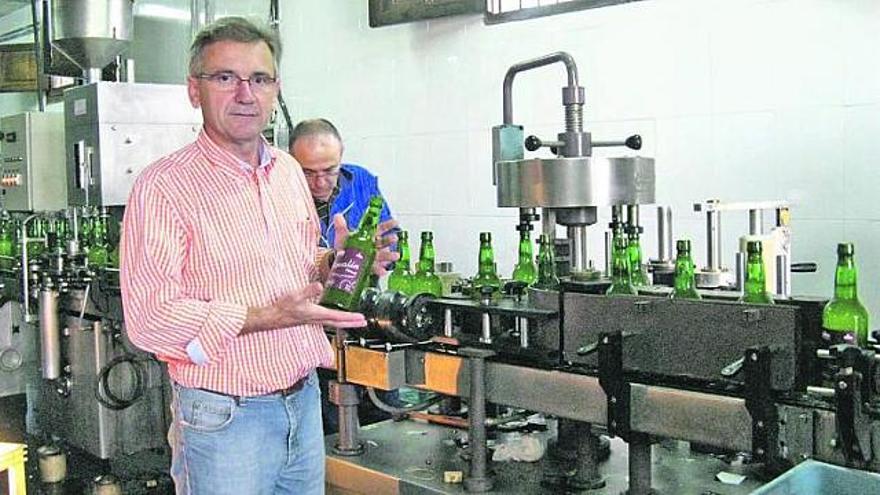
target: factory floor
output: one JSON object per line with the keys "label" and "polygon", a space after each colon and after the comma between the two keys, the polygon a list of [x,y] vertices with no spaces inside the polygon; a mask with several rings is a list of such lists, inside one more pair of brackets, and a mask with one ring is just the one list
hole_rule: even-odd
{"label": "factory floor", "polygon": [[[64,482],[50,484],[41,482],[38,466],[37,450],[46,440],[27,435],[26,430],[25,416],[27,408],[25,394],[0,398],[0,442],[26,443],[27,447],[27,493],[31,495],[80,495],[93,492],[93,480],[98,476],[110,473],[117,477],[124,495],[174,495],[173,485],[168,472],[169,454],[163,451],[145,451],[110,462],[95,457],[87,453],[73,449],[65,449],[67,461],[67,476]],[[0,494],[8,493],[8,488],[0,483]]]}

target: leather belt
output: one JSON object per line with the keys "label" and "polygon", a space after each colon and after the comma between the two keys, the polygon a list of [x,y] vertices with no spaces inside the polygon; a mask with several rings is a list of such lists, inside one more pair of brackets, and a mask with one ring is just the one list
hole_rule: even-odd
{"label": "leather belt", "polygon": [[291,386],[286,388],[277,390],[254,396],[245,396],[229,394],[217,391],[201,388],[199,390],[215,394],[232,398],[235,401],[236,405],[240,405],[241,400],[244,399],[256,397],[264,397],[276,395],[283,397],[287,397],[300,391],[304,386],[309,376],[306,376],[301,378]]}

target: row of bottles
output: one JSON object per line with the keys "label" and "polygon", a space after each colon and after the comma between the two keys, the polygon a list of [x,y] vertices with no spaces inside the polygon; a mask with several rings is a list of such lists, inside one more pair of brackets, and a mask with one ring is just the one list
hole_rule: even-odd
{"label": "row of bottles", "polygon": [[[86,254],[90,265],[101,267],[109,266],[118,267],[118,244],[112,240],[111,225],[111,218],[106,209],[99,210],[93,207],[86,207],[76,210],[67,210],[41,214],[27,221],[27,238],[40,239],[28,243],[28,254],[31,259],[35,259],[46,253],[64,252],[67,248],[67,243],[75,238],[79,239],[79,248]],[[11,215],[4,210],[0,216],[0,268],[9,269],[17,266],[17,261],[21,255],[21,227],[27,217]]]}
{"label": "row of bottles", "polygon": [[[375,237],[383,202],[381,196],[372,198],[358,229],[349,236],[342,251],[332,267],[321,303],[328,306],[349,310],[356,309],[361,293],[368,282],[376,252]],[[838,262],[835,277],[834,298],[824,307],[823,324],[826,339],[831,343],[842,342],[867,346],[868,312],[858,299],[856,285],[857,273],[854,261],[854,246],[850,243],[838,244]],[[441,297],[443,284],[435,271],[435,256],[432,231],[422,231],[419,258],[415,274],[411,270],[408,232],[402,230],[397,237],[400,258],[388,280],[389,289],[408,294],[428,293]],[[632,226],[627,230],[616,218],[611,225],[613,231],[612,278],[607,295],[638,295],[638,286],[648,285],[641,261],[640,228]],[[530,233],[531,225],[523,222],[520,226],[519,258],[513,272],[513,279],[535,288],[554,289],[559,286],[552,243],[546,235],[540,235],[537,265],[533,261]],[[752,240],[747,243],[747,257],[743,293],[739,301],[752,304],[774,304],[773,296],[766,290],[766,275],[760,241]],[[695,283],[695,268],[689,239],[676,242],[675,279],[671,299],[701,299]],[[502,283],[496,272],[491,232],[481,232],[478,261],[479,269],[472,282],[473,292],[478,295],[499,294]],[[95,264],[106,264],[109,257],[107,250],[106,215],[100,215],[90,226],[91,237],[90,262],[93,254]],[[8,222],[4,217],[0,230],[0,255],[10,248]]]}

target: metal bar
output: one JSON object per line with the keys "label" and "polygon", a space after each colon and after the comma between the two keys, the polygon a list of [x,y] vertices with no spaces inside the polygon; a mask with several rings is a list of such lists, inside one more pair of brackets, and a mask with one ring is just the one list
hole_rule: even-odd
{"label": "metal bar", "polygon": [[720,271],[721,267],[721,258],[722,254],[721,243],[721,236],[720,213],[713,210],[707,212],[707,270],[715,272]]}
{"label": "metal bar", "polygon": [[646,435],[637,434],[632,436],[629,440],[629,489],[627,493],[630,495],[649,495],[653,493],[651,489],[652,470],[651,461],[651,443]]}
{"label": "metal bar", "polygon": [[574,60],[569,54],[562,52],[556,52],[547,55],[515,64],[509,68],[505,76],[503,84],[503,124],[513,124],[513,116],[512,87],[514,79],[517,73],[559,62],[565,63],[568,80],[568,87],[578,87],[578,74],[576,64]]}
{"label": "metal bar", "polygon": [[487,465],[488,453],[486,419],[486,364],[485,357],[492,354],[491,351],[467,349],[469,353],[473,351],[469,358],[470,385],[468,410],[469,428],[469,445],[471,455],[469,476],[465,481],[465,487],[470,492],[486,492],[492,489],[493,481],[489,475]]}
{"label": "metal bar", "polygon": [[761,235],[763,232],[763,210],[755,208],[756,209],[749,209],[749,227],[750,235]]}
{"label": "metal bar", "polygon": [[673,256],[672,211],[670,207],[658,206],[657,211],[658,241],[658,260],[662,262],[670,261]]}
{"label": "metal bar", "polygon": [[587,240],[587,235],[586,226],[582,225],[575,225],[567,227],[567,234],[571,244],[571,270],[579,272],[586,271],[588,267]]}

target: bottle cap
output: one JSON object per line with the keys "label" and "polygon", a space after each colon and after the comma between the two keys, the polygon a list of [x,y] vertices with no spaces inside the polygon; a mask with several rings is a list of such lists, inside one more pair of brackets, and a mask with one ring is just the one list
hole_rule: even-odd
{"label": "bottle cap", "polygon": [[678,252],[690,252],[691,248],[691,241],[686,239],[676,240],[676,247]]}
{"label": "bottle cap", "polygon": [[483,242],[491,242],[491,232],[481,232],[480,235],[480,241]]}
{"label": "bottle cap", "polygon": [[431,231],[422,231],[421,234],[421,238],[423,241],[426,240],[432,240],[433,238],[433,232]]}
{"label": "bottle cap", "polygon": [[754,253],[758,254],[762,253],[762,242],[757,240],[747,241],[747,253]]}
{"label": "bottle cap", "polygon": [[398,239],[404,241],[404,240],[408,240],[408,233],[406,230],[402,230],[398,232]]}
{"label": "bottle cap", "polygon": [[450,261],[442,261],[437,264],[438,269],[436,270],[441,273],[452,273],[453,271],[453,263]]}
{"label": "bottle cap", "polygon": [[854,255],[854,244],[849,242],[845,243],[839,243],[837,247],[837,252],[838,256],[850,256]]}

